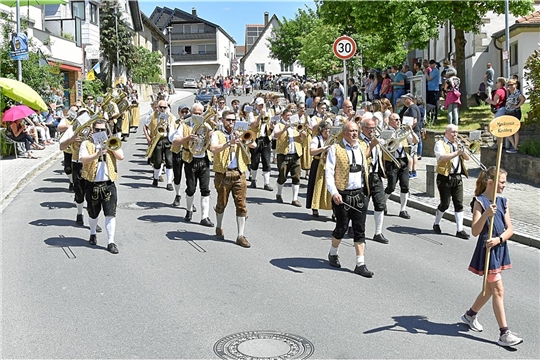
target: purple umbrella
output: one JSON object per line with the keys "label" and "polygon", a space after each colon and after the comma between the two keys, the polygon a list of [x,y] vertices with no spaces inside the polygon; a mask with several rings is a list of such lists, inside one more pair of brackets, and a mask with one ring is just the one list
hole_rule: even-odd
{"label": "purple umbrella", "polygon": [[6,111],[3,115],[2,120],[3,121],[7,122],[14,121],[25,118],[26,117],[35,114],[35,111],[25,105],[18,105],[12,107]]}

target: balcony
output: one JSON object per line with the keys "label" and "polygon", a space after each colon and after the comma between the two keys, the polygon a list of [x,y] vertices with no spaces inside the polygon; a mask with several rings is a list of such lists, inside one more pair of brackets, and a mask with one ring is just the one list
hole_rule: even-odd
{"label": "balcony", "polygon": [[[193,40],[212,39],[216,40],[216,33],[207,33],[209,32],[203,33],[173,33],[175,32],[171,33],[171,39],[172,41],[177,40]],[[168,36],[167,33],[166,36]]]}
{"label": "balcony", "polygon": [[174,54],[172,55],[174,62],[181,62],[200,61],[217,61],[217,56],[216,52],[211,54]]}

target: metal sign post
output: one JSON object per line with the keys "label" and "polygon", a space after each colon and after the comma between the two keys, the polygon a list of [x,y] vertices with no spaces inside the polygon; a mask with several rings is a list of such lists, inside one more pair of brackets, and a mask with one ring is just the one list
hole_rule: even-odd
{"label": "metal sign post", "polygon": [[346,61],[354,56],[357,48],[355,40],[348,36],[341,36],[334,41],[333,48],[334,53],[338,58],[343,60],[343,73],[344,99],[346,99],[348,95],[347,88],[347,76]]}

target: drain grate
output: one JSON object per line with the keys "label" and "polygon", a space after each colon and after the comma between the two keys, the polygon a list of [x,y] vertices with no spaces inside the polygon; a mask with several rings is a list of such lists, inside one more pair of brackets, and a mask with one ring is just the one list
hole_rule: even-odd
{"label": "drain grate", "polygon": [[314,353],[314,345],[308,340],[300,336],[292,334],[273,331],[248,331],[227,336],[219,340],[214,346],[214,351],[216,355],[222,359],[307,359]]}

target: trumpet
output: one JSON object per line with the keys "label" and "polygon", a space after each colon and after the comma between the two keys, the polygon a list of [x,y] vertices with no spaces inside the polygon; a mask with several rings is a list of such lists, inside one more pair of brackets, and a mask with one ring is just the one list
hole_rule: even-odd
{"label": "trumpet", "polygon": [[109,137],[105,143],[106,148],[112,151],[115,151],[121,148],[122,144],[120,139],[117,137]]}
{"label": "trumpet", "polygon": [[472,160],[483,170],[486,170],[486,166],[481,163],[480,159],[479,159],[474,155],[480,148],[480,141],[475,141],[471,142],[466,139],[466,138],[459,134],[458,135],[458,147],[459,149],[463,149],[464,151],[470,158]]}

